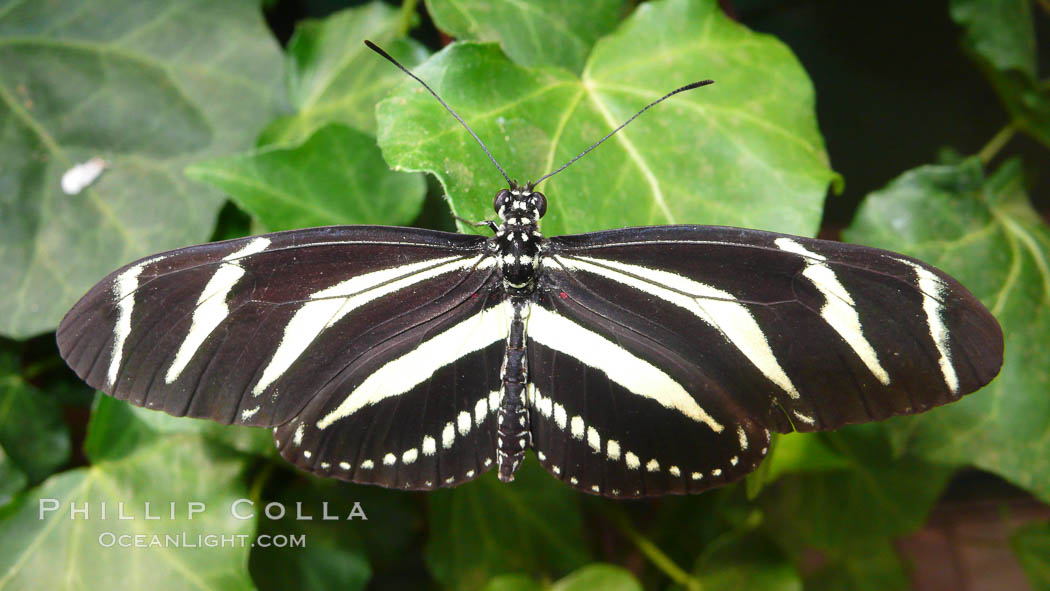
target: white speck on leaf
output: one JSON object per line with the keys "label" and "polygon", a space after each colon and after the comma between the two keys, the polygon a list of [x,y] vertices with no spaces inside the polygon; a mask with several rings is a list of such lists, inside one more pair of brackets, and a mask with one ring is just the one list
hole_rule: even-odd
{"label": "white speck on leaf", "polygon": [[73,166],[63,174],[61,181],[61,185],[63,192],[69,195],[74,195],[78,194],[97,180],[109,163],[99,157],[94,157],[87,161]]}

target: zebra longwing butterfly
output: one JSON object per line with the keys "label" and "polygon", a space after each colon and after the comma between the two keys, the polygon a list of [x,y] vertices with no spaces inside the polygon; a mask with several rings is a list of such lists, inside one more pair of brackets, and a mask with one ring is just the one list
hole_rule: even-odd
{"label": "zebra longwing butterfly", "polygon": [[[407,70],[469,130],[510,184],[495,195],[493,237],[396,227],[350,226],[296,230],[189,247],[144,258],[115,271],[90,290],[65,317],[56,334],[61,355],[83,380],[117,398],[180,416],[271,428],[283,458],[314,474],[401,489],[425,490],[462,484],[493,468],[509,482],[530,447],[548,472],[583,492],[623,498],[698,492],[736,480],[753,470],[768,452],[771,432],[815,431],[927,410],[977,390],[998,374],[1004,350],[1001,329],[989,311],[956,280],[928,264],[890,251],[755,230],[707,226],[642,227],[547,238],[537,229],[547,202],[535,185],[512,182],[472,130],[424,83]],[[679,88],[636,114],[674,94],[704,85],[706,81]]]}

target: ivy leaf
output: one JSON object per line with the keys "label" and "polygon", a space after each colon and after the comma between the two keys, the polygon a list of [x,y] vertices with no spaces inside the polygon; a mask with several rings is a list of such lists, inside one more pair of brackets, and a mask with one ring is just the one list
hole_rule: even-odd
{"label": "ivy leaf", "polygon": [[905,567],[890,540],[873,538],[861,541],[861,545],[855,545],[847,549],[837,549],[825,552],[823,567],[805,578],[805,590],[810,591],[839,591],[843,589],[849,589],[853,591],[903,591],[910,588]]}
{"label": "ivy leaf", "polygon": [[760,513],[744,494],[741,486],[729,485],[697,495],[669,496],[662,498],[651,513],[646,515],[645,520],[638,522],[641,532],[666,554],[676,564],[685,566],[701,564],[704,550],[713,551],[730,539],[742,536],[755,529],[761,521]]}
{"label": "ivy leaf", "polygon": [[296,114],[276,119],[262,134],[260,145],[302,142],[327,123],[339,122],[370,135],[375,135],[375,105],[397,84],[406,78],[404,74],[365,47],[362,41],[369,39],[381,46],[394,57],[410,68],[425,60],[429,53],[419,42],[398,35],[402,17],[397,10],[382,2],[373,3],[337,12],[323,20],[307,20],[299,23],[287,49],[286,68],[286,83]]}
{"label": "ivy leaf", "polygon": [[562,66],[576,73],[583,71],[587,56],[596,40],[614,29],[625,9],[623,0],[604,0],[568,3],[557,0],[509,0],[494,2],[478,0],[426,0],[426,6],[437,27],[460,39],[499,43],[506,54],[516,63],[523,66]]}
{"label": "ivy leaf", "polygon": [[990,79],[1011,117],[1013,124],[1050,148],[1050,86],[1019,74],[1015,71],[995,72],[985,70],[986,76]]}
{"label": "ivy leaf", "polygon": [[[70,453],[70,435],[62,414],[62,409],[55,399],[26,382],[19,372],[18,361],[13,351],[0,348],[0,452],[4,457],[7,472],[15,479],[20,472],[22,478],[31,483],[39,482],[68,462]],[[1,478],[9,487],[14,484]]]}
{"label": "ivy leaf", "polygon": [[867,540],[903,534],[920,526],[942,491],[951,473],[951,469],[936,466],[907,455],[894,457],[890,440],[881,424],[855,426],[822,435],[829,447],[850,462],[850,469],[784,475],[774,484],[767,487],[760,499],[772,532],[790,549],[807,545],[826,550],[844,549]]}
{"label": "ivy leaf", "polygon": [[[186,181],[180,171],[190,161],[249,146],[262,124],[273,116],[280,105],[278,72],[279,48],[263,24],[256,0],[217,2],[201,0],[173,3],[120,0],[113,2],[10,2],[0,14],[0,118],[6,122],[0,150],[5,156],[0,178],[4,196],[0,204],[0,317],[0,333],[19,339],[54,329],[63,314],[93,283],[122,264],[146,254],[207,240],[224,198]],[[65,194],[60,186],[63,173],[97,156],[109,163],[97,181],[76,194]]]}
{"label": "ivy leaf", "polygon": [[986,179],[979,161],[973,158],[951,166],[925,166],[906,172],[883,189],[867,196],[852,226],[843,234],[848,240],[896,250],[934,264],[959,279],[995,314],[1003,328],[1005,343],[1004,365],[997,379],[983,389],[952,404],[912,417],[902,417],[889,422],[897,447],[936,463],[969,464],[998,474],[1046,501],[1050,500],[1050,411],[1045,402],[1050,372],[1050,230],[1031,207],[1024,190],[1019,160],[1010,161]]}
{"label": "ivy leaf", "polygon": [[760,589],[770,591],[802,591],[802,581],[793,563],[768,540],[754,533],[725,544],[711,544],[709,552],[705,552],[694,568],[694,573],[701,584],[704,591],[733,591],[741,589]]}
{"label": "ivy leaf", "polygon": [[512,575],[501,575],[493,578],[484,586],[484,591],[544,591],[545,587],[540,583],[535,581],[526,575],[516,574]]}
{"label": "ivy leaf", "polygon": [[90,428],[84,443],[84,454],[93,462],[118,459],[135,452],[139,445],[151,443],[158,435],[181,434],[194,435],[247,454],[261,455],[265,454],[276,455],[271,432],[266,429],[242,426],[224,425],[207,420],[184,417],[174,417],[159,411],[134,406],[127,402],[99,394],[92,410]]}
{"label": "ivy leaf", "polygon": [[330,124],[321,128],[302,144],[294,147],[284,145],[261,148],[245,154],[223,157],[191,166],[186,171],[191,178],[214,185],[227,192],[241,208],[249,212],[269,231],[338,224],[408,224],[420,212],[426,184],[421,176],[394,172],[387,168],[373,137],[340,124]]}
{"label": "ivy leaf", "polygon": [[835,450],[818,434],[795,432],[774,437],[769,458],[761,464],[757,470],[748,476],[745,482],[748,498],[753,499],[757,497],[763,487],[775,481],[783,475],[792,473],[830,471],[849,469],[851,464],[849,459]]}
{"label": "ivy leaf", "polygon": [[997,92],[1016,125],[1046,145],[1050,147],[1050,86],[1037,80],[1038,72],[1035,29],[1032,16],[1031,2],[1024,0],[951,0],[951,17],[967,31],[965,42],[971,54]]}
{"label": "ivy leaf", "polygon": [[[714,0],[664,0],[643,5],[612,34],[598,41],[580,78],[560,69],[516,67],[492,45],[458,43],[445,48],[417,70],[481,135],[512,177],[535,179],[570,159],[675,84],[711,77],[717,84],[673,98],[622,131],[602,147],[541,186],[551,199],[543,229],[550,235],[643,224],[698,223],[738,225],[811,235],[818,227],[824,194],[832,177],[814,115],[812,86],[795,57],[777,39],[749,32],[723,15]],[[472,219],[491,218],[492,195],[505,184],[472,139],[436,102],[414,85],[405,84],[377,108],[379,143],[388,162],[399,168],[432,171],[444,186],[454,213]]]}
{"label": "ivy leaf", "polygon": [[999,70],[1016,69],[1033,77],[1037,74],[1035,30],[1031,10],[1031,3],[1027,1],[1005,0],[950,0],[950,12],[953,20],[966,29],[965,44]]}
{"label": "ivy leaf", "polygon": [[[341,491],[332,496],[344,495],[348,498],[360,502],[371,518],[366,522],[356,521],[357,529],[373,570],[397,573],[407,569],[420,570],[420,531],[424,526],[424,520],[420,513],[419,495],[403,492],[396,493],[380,487],[363,485],[355,486],[329,480],[315,485],[325,491],[328,487],[337,488]],[[373,519],[377,514],[382,519]]]}
{"label": "ivy leaf", "polygon": [[434,578],[446,586],[465,590],[482,588],[492,576],[513,571],[554,574],[564,573],[589,562],[582,527],[576,493],[550,477],[534,458],[529,458],[515,474],[515,482],[508,484],[500,482],[492,470],[474,482],[452,489],[436,491],[429,494],[430,538],[425,549],[426,561]]}
{"label": "ivy leaf", "polygon": [[605,564],[592,564],[583,567],[557,581],[550,587],[551,591],[587,591],[598,589],[605,591],[642,591],[642,587],[632,574],[622,567]]}
{"label": "ivy leaf", "polygon": [[1021,565],[1025,571],[1034,591],[1050,591],[1050,522],[1026,524],[1010,536],[1010,544]]}
{"label": "ivy leaf", "polygon": [[552,591],[589,591],[595,589],[606,591],[641,591],[642,587],[633,575],[624,568],[613,565],[595,563],[584,566],[550,585],[544,585],[524,575],[505,575],[494,577],[484,586],[484,591],[541,591],[545,589]]}
{"label": "ivy leaf", "polygon": [[[131,426],[141,437],[127,454],[53,476],[0,512],[0,588],[147,588],[159,591],[186,589],[253,589],[247,570],[247,558],[255,521],[236,519],[229,509],[235,500],[248,496],[241,477],[244,467],[243,457],[222,446],[215,446],[195,434],[147,435],[145,426]],[[244,545],[219,545],[213,536],[232,536]],[[204,511],[189,517],[191,503],[203,503]],[[71,506],[89,511],[87,517],[71,515]],[[119,503],[124,503],[124,513],[133,519],[118,519]],[[160,519],[146,519],[146,502],[152,504],[148,513]],[[177,546],[167,536],[179,539]],[[102,519],[103,502],[107,517]]]}
{"label": "ivy leaf", "polygon": [[199,163],[186,170],[189,176],[222,189],[260,222],[259,230],[270,231],[337,224],[409,224],[420,212],[426,187],[422,176],[391,172],[383,161],[373,138],[375,103],[406,76],[363,46],[366,38],[376,41],[409,67],[424,60],[428,51],[415,41],[399,37],[400,13],[379,1],[333,14],[323,21],[305,21],[299,25],[289,45],[286,67],[288,91],[298,113],[275,120],[261,135],[258,149],[247,153]]}
{"label": "ivy leaf", "polygon": [[24,489],[29,483],[28,477],[7,456],[2,447],[0,447],[0,509],[11,501],[14,495]]}
{"label": "ivy leaf", "polygon": [[[326,591],[332,589],[355,591],[365,589],[371,576],[371,569],[358,528],[367,523],[359,517],[348,520],[358,499],[352,493],[360,488],[300,477],[276,496],[245,510],[261,515],[269,503],[278,503],[285,511],[280,519],[262,519],[259,533],[275,539],[279,536],[300,537],[306,544],[300,547],[256,546],[252,551],[249,565],[252,575],[260,591],[296,589],[303,591]],[[361,503],[362,511],[369,505]]]}

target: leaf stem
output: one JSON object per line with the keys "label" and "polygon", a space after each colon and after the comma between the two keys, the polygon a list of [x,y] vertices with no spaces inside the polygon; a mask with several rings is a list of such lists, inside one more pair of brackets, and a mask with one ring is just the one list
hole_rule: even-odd
{"label": "leaf stem", "polygon": [[611,519],[618,528],[638,549],[649,561],[673,581],[683,586],[690,591],[702,591],[702,585],[700,581],[682,569],[654,543],[637,530],[621,512],[605,511],[606,515]]}
{"label": "leaf stem", "polygon": [[749,513],[744,521],[721,533],[705,544],[704,548],[698,557],[696,562],[698,571],[701,571],[712,556],[721,549],[725,548],[742,538],[756,529],[763,522],[763,517],[760,511],[754,510]]}
{"label": "leaf stem", "polygon": [[398,34],[401,38],[407,36],[411,29],[413,24],[413,20],[415,13],[418,0],[403,0],[401,5],[400,14],[400,21],[398,30]]}
{"label": "leaf stem", "polygon": [[1013,122],[1005,126],[991,138],[985,146],[981,148],[977,155],[984,165],[988,165],[991,161],[998,153],[1013,137],[1017,131],[1017,127]]}

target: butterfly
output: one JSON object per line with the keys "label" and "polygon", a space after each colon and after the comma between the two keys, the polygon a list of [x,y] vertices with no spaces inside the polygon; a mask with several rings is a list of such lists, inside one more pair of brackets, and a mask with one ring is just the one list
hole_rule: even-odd
{"label": "butterfly", "polygon": [[707,80],[682,87],[653,102],[567,164],[531,183],[513,182],[474,132],[430,87],[373,44],[365,42],[424,86],[475,138],[509,184],[495,193],[490,237],[402,227],[344,226],[286,231],[173,250],[130,263],[99,282],[65,315],[56,335],[62,356],[81,379],[112,396],[174,415],[271,428],[282,456],[300,468],[322,476],[407,490],[426,490],[463,484],[492,469],[509,482],[530,448],[548,472],[582,492],[618,498],[695,493],[739,479],[756,468],[769,450],[772,432],[815,431],[924,411],[977,390],[995,378],[1002,363],[1003,336],[995,317],[958,281],[924,262],[885,250],[749,229],[688,225],[640,227],[547,238],[538,229],[548,203],[536,185],[578,160],[652,106],[675,94],[710,84]]}

